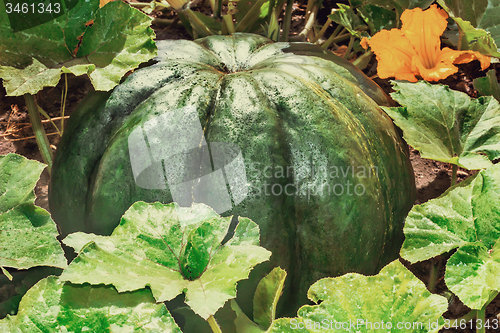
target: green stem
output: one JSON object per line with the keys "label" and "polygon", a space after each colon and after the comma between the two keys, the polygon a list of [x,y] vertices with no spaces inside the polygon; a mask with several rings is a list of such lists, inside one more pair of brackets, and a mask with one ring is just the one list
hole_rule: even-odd
{"label": "green stem", "polygon": [[207,320],[211,328],[214,333],[222,333],[222,332],[213,315],[210,315]]}
{"label": "green stem", "polygon": [[451,181],[451,186],[456,185],[457,183],[457,175],[458,167],[457,165],[453,165]]}
{"label": "green stem", "polygon": [[[488,304],[487,302],[480,310],[477,310],[476,320],[479,320],[482,325],[481,324],[481,328],[476,329],[476,332],[479,333],[485,333],[485,310]],[[477,328],[477,325],[476,326]]]}
{"label": "green stem", "polygon": [[[235,27],[233,21],[233,17],[231,14],[227,14],[222,16],[223,20],[223,30],[224,28],[227,29],[227,34],[232,34],[236,32],[235,29]],[[225,34],[224,31],[223,32],[223,34]]]}
{"label": "green stem", "polygon": [[58,128],[48,114],[38,105],[37,106],[38,110],[46,119],[50,121],[58,133],[60,137],[62,134]]}
{"label": "green stem", "polygon": [[337,43],[348,39],[352,36],[351,35],[350,33],[344,33],[346,34],[341,34],[338,36],[330,36],[330,38],[321,45],[321,46],[326,49],[333,43]]}
{"label": "green stem", "polygon": [[175,20],[173,19],[155,18],[152,20],[152,24],[160,25],[165,26],[169,26],[174,23]]}
{"label": "green stem", "polygon": [[370,51],[367,51],[362,55],[352,62],[352,64],[359,68],[360,70],[364,70],[369,63],[369,62],[373,55],[373,53],[370,49]]}
{"label": "green stem", "polygon": [[65,112],[65,108],[68,90],[67,73],[65,73],[65,89],[61,97],[61,105],[62,109],[61,114],[61,126],[60,135],[62,136],[64,132],[64,125],[65,117],[64,119]]}
{"label": "green stem", "polygon": [[317,4],[315,4],[312,9],[307,19],[306,24],[302,31],[299,34],[299,36],[307,36],[309,33],[314,24],[319,7]]}
{"label": "green stem", "polygon": [[292,13],[294,0],[287,0],[284,20],[283,33],[283,41],[287,42],[289,39],[290,32],[291,20]]}
{"label": "green stem", "polygon": [[456,319],[449,319],[452,321],[456,320],[459,324],[462,320],[463,321],[467,322],[473,319],[476,319],[478,310],[473,310],[461,317]]}
{"label": "green stem", "polygon": [[51,172],[53,158],[53,154],[46,134],[41,121],[37,105],[34,98],[31,94],[24,94],[29,116],[37,143],[44,161],[48,166],[49,175]]}
{"label": "green stem", "polygon": [[[321,30],[320,29],[319,33],[309,42],[314,43],[322,37],[331,23],[332,22],[330,18],[328,18],[326,22],[323,26]],[[336,28],[339,28],[339,32],[340,30],[340,25]]]}
{"label": "green stem", "polygon": [[437,259],[437,263],[435,258],[432,258],[431,264],[431,268],[428,285],[428,290],[433,294],[436,283],[441,264],[441,260]]}
{"label": "green stem", "polygon": [[211,4],[212,11],[215,15],[216,9],[216,5],[215,0],[209,0],[210,6]]}
{"label": "green stem", "polygon": [[222,4],[223,0],[215,0],[214,18],[216,19],[221,18],[222,8]]}
{"label": "green stem", "polygon": [[344,59],[348,59],[354,44],[355,37],[351,35],[349,43],[346,51],[343,57]]}

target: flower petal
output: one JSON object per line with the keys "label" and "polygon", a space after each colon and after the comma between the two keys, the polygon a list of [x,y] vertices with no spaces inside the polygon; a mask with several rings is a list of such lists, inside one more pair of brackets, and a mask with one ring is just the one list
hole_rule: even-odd
{"label": "flower petal", "polygon": [[438,54],[440,50],[440,37],[446,28],[447,24],[446,20],[448,16],[444,10],[438,9],[436,5],[432,5],[429,9],[423,11],[419,8],[404,11],[401,16],[402,26],[401,31],[408,39],[418,55],[419,61],[425,68],[430,69],[436,66]]}
{"label": "flower petal", "polygon": [[439,61],[434,67],[429,69],[423,64],[421,62],[419,57],[414,57],[412,64],[412,68],[416,73],[416,75],[420,75],[424,80],[429,81],[438,81],[444,79],[458,71],[457,67],[453,65],[453,62],[448,59],[443,59],[443,61]]}
{"label": "flower petal", "polygon": [[369,40],[363,39],[362,44],[369,44],[376,56],[378,63],[378,76],[383,79],[391,77],[394,77],[399,80],[407,80],[415,83],[417,80],[411,69],[411,59],[417,55],[410,43],[400,30],[396,29],[391,30],[382,30],[376,34]]}
{"label": "flower petal", "polygon": [[[452,63],[457,64],[459,64],[468,63],[474,60],[479,60],[481,65],[481,70],[484,70],[483,71],[489,67],[491,62],[491,58],[488,56],[482,55],[481,53],[474,51],[458,51],[450,50],[456,52],[460,52],[459,56],[455,58],[454,62]],[[451,50],[447,48],[446,48],[441,51],[445,51],[446,49]]]}

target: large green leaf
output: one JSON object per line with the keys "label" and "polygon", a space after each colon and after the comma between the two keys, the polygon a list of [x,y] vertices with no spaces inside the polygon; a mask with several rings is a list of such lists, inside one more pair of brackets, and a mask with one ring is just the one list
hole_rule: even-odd
{"label": "large green leaf", "polygon": [[481,308],[487,301],[491,291],[500,291],[500,263],[498,238],[500,238],[500,183],[500,164],[482,171],[446,191],[442,196],[421,205],[414,206],[406,220],[404,230],[406,238],[401,249],[401,256],[411,262],[423,261],[453,249],[460,248],[448,261],[446,270],[445,281],[450,289],[468,306],[475,309]]}
{"label": "large green leaf", "polygon": [[397,260],[384,267],[377,276],[365,276],[355,273],[349,273],[337,278],[327,278],[319,280],[310,287],[308,296],[313,302],[321,304],[312,306],[307,305],[302,307],[298,310],[298,318],[281,318],[274,321],[269,332],[283,333],[294,332],[322,332],[326,331],[365,332],[383,331],[388,332],[436,332],[445,324],[441,316],[447,309],[448,305],[446,298],[438,295],[431,294],[421,282]]}
{"label": "large green leaf", "polygon": [[382,107],[403,131],[404,138],[411,146],[420,151],[422,157],[454,164],[469,169],[477,169],[486,168],[492,165],[491,161],[500,157],[500,104],[493,97],[481,97],[477,99],[471,99],[467,94],[449,89],[446,85],[432,85],[424,81],[413,83],[398,81],[393,81],[395,93],[390,95],[403,106],[394,108]]}
{"label": "large green leaf", "polygon": [[79,286],[61,282],[53,275],[39,282],[28,291],[21,301],[17,315],[7,317],[0,321],[0,331],[14,333],[27,332],[136,332],[181,333],[164,304],[156,304],[149,290],[142,290],[125,293],[118,293],[112,286]]}
{"label": "large green leaf", "polygon": [[474,79],[473,82],[474,87],[478,92],[478,96],[492,96],[496,98],[500,103],[500,85],[497,79],[496,75],[496,71],[493,69],[488,71],[487,76]]}
{"label": "large green leaf", "polygon": [[57,239],[58,232],[55,224],[47,211],[34,205],[35,196],[33,190],[45,165],[36,161],[30,160],[15,154],[9,154],[0,158],[0,267],[12,267],[18,269],[26,269],[36,266],[52,266],[62,268],[68,266],[63,251]]}
{"label": "large green leaf", "polygon": [[259,245],[259,227],[253,221],[240,217],[233,236],[226,242],[221,244],[228,233],[231,217],[221,217],[205,204],[195,204],[189,208],[180,207],[175,203],[168,204],[136,202],[123,216],[121,222],[110,236],[98,236],[91,234],[77,233],[69,235],[63,242],[80,252],[78,256],[61,275],[62,279],[75,283],[112,284],[121,292],[150,287],[157,301],[171,300],[182,292],[186,292],[186,302],[197,314],[206,319],[224,305],[227,300],[236,297],[236,285],[239,280],[247,278],[252,267],[270,258],[271,253]]}
{"label": "large green leaf", "polygon": [[[3,80],[8,95],[17,96],[28,93],[34,94],[46,86],[55,86],[59,81],[61,73],[72,73],[76,75],[88,74],[96,90],[109,90],[118,84],[125,73],[153,57],[156,51],[156,47],[153,41],[154,33],[149,26],[151,19],[139,11],[120,1],[111,2],[98,10],[100,0],[79,0],[75,6],[62,15],[53,20],[19,32],[12,31],[5,11],[0,11],[0,76]],[[85,26],[92,19],[94,23],[90,27]]]}
{"label": "large green leaf", "polygon": [[483,0],[479,1],[461,0],[438,0],[438,2],[450,15],[456,22],[460,29],[460,33],[462,37],[460,43],[460,49],[471,50],[476,50],[488,55],[500,57],[497,47],[500,43],[500,0]]}

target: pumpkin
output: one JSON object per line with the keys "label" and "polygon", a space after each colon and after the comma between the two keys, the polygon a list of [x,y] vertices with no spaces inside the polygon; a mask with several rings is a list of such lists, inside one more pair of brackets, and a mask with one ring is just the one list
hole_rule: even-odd
{"label": "pumpkin", "polygon": [[63,236],[76,230],[109,235],[118,224],[121,216],[134,201],[177,203],[187,207],[193,202],[204,202],[223,216],[245,216],[259,224],[262,246],[272,251],[271,261],[255,268],[248,279],[238,285],[238,303],[250,317],[253,293],[259,280],[274,267],[279,265],[288,272],[285,291],[279,304],[279,314],[294,315],[299,306],[307,302],[306,294],[310,285],[320,278],[352,272],[375,274],[386,264],[397,257],[403,240],[403,222],[415,199],[414,177],[406,146],[391,121],[378,105],[389,105],[389,98],[376,84],[348,62],[314,45],[307,43],[274,42],[264,37],[250,34],[234,34],[230,36],[212,36],[192,41],[180,40],[159,42],[157,62],[134,72],[111,93],[94,92],[72,116],[58,148],[53,166],[49,195],[51,213]]}

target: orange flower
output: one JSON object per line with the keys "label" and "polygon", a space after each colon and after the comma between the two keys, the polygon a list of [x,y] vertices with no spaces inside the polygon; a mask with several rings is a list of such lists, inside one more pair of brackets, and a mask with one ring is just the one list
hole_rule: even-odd
{"label": "orange flower", "polygon": [[378,77],[385,78],[394,77],[399,80],[406,80],[412,82],[417,82],[417,75],[428,81],[437,81],[445,78],[457,72],[458,68],[454,64],[468,63],[474,60],[479,60],[481,64],[481,69],[485,70],[490,64],[490,58],[474,51],[456,51],[449,48],[440,49],[440,37],[446,28],[448,16],[444,10],[438,9],[436,5],[432,5],[428,10],[422,11],[419,7],[412,10],[405,10],[401,16],[402,29],[383,30],[374,35],[371,39],[363,38],[360,44],[366,49],[370,46],[375,54],[378,61]]}

